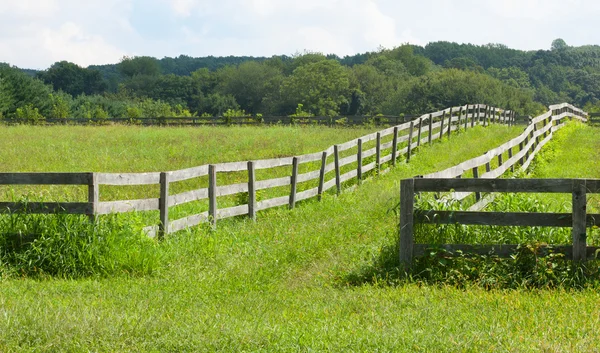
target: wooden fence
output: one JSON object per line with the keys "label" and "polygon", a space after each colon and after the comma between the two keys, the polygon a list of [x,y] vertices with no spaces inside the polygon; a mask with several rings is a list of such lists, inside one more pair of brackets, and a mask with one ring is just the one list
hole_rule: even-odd
{"label": "wooden fence", "polygon": [[[480,254],[494,254],[500,257],[509,257],[516,249],[518,245],[479,245],[457,244],[432,245],[428,244],[414,244],[413,227],[415,223],[428,224],[452,224],[475,225],[572,227],[573,245],[556,247],[557,252],[561,252],[573,260],[582,261],[593,257],[599,247],[587,247],[586,238],[586,227],[600,226],[600,214],[586,214],[586,195],[600,193],[600,180],[595,179],[422,179],[402,179],[401,184],[400,252],[400,262],[409,269],[414,256],[422,256],[428,248],[442,248],[451,252],[458,250]],[[451,190],[466,192],[534,193],[572,193],[572,213],[544,213],[498,212],[449,211],[425,210],[414,210],[414,198],[416,193],[425,192],[446,192]]]}
{"label": "wooden fence", "polygon": [[[328,116],[304,117],[274,116],[254,117],[256,116],[231,117],[227,118],[222,116],[206,117],[151,117],[129,118],[93,118],[89,119],[77,118],[54,119],[48,118],[41,123],[49,125],[90,125],[116,124],[150,126],[241,126],[254,125],[254,126],[279,124],[288,125],[300,125],[341,126],[372,125],[379,126],[392,126],[413,120],[420,115],[404,115],[400,116],[380,115],[378,116],[336,116],[332,117]],[[6,123],[15,123],[18,121],[12,120],[5,120]]]}
{"label": "wooden fence", "polygon": [[[144,229],[151,236],[161,236],[209,221],[214,227],[218,219],[246,215],[254,220],[258,211],[285,205],[293,209],[298,201],[322,196],[327,190],[334,188],[340,194],[343,182],[356,181],[360,183],[366,173],[375,170],[380,173],[384,164],[393,166],[402,155],[409,163],[413,150],[424,144],[431,144],[433,140],[449,135],[452,131],[493,123],[513,124],[515,116],[512,112],[478,104],[450,108],[421,116],[415,120],[379,131],[329,148],[324,151],[305,155],[253,161],[234,162],[206,165],[176,171],[141,173],[0,173],[0,185],[42,184],[47,185],[88,185],[88,202],[74,203],[46,203],[25,205],[14,203],[0,203],[0,211],[39,213],[52,213],[62,209],[65,213],[88,215],[92,218],[98,215],[139,211],[160,211],[160,220],[157,225],[150,225]],[[100,185],[153,185],[160,184],[160,194],[150,198],[134,200],[100,201]],[[174,220],[169,217],[169,208],[208,198],[208,211]],[[170,184],[208,175],[208,187],[175,194],[170,193]],[[218,197],[247,192],[247,203],[225,208],[219,208]],[[261,170],[282,167],[290,168],[288,176],[264,180],[256,180],[256,170]],[[289,195],[257,201],[257,191],[276,187],[289,187]],[[219,174],[247,172],[247,182],[221,186]],[[299,165],[306,163],[318,164],[319,168],[299,175]],[[318,180],[318,187],[299,192],[299,183]],[[375,147],[365,150],[362,145],[374,141]],[[348,153],[350,149],[356,149],[355,153],[342,157],[342,152]],[[363,163],[367,158],[374,159],[370,164]],[[343,166],[352,169],[342,174]],[[385,137],[391,141],[383,143]],[[330,157],[334,160],[328,163]]]}
{"label": "wooden fence", "polygon": [[[512,218],[512,216],[500,216],[496,213],[475,213],[482,209],[493,200],[493,194],[485,198],[481,196],[481,192],[543,192],[533,186],[529,189],[519,189],[519,185],[531,185],[529,181],[523,181],[524,184],[519,184],[520,181],[509,181],[496,179],[509,170],[514,171],[517,167],[524,171],[528,168],[535,156],[547,142],[551,140],[554,132],[561,128],[567,123],[563,120],[568,118],[586,121],[587,113],[567,103],[551,106],[549,111],[533,119],[521,135],[496,148],[489,151],[482,155],[441,171],[433,173],[413,179],[403,180],[401,184],[400,249],[400,258],[403,263],[409,264],[415,254],[413,248],[413,222],[426,222],[423,215],[432,216],[431,213],[414,212],[414,194],[423,191],[452,191],[449,197],[456,200],[463,200],[474,192],[476,203],[466,212],[453,214],[465,214],[465,222],[475,219],[479,224],[502,225],[528,225],[524,220],[527,216]],[[436,214],[448,217],[439,219],[460,223],[463,218],[454,218],[436,210]],[[507,254],[510,250],[514,250],[514,246],[500,247],[496,245],[495,249],[505,249],[500,251],[500,255]],[[477,247],[444,245],[445,248],[460,249],[478,249]],[[416,246],[416,254],[420,255],[426,246]],[[564,190],[557,187],[555,191],[551,187],[548,192],[560,192]],[[505,182],[515,182],[514,187],[509,188]],[[439,189],[431,190],[436,183],[440,185]],[[488,223],[483,223],[485,215],[489,216]],[[445,185],[456,185],[460,186],[446,188]],[[488,247],[482,247],[484,252],[491,249]],[[468,218],[475,214],[476,218]],[[508,224],[511,220],[515,220],[512,224]],[[590,185],[597,185],[592,181]],[[543,181],[539,185],[546,185]],[[501,220],[502,224],[495,224]]]}

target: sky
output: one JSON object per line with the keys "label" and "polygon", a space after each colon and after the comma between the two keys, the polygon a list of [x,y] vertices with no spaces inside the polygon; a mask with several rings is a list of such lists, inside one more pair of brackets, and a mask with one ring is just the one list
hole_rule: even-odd
{"label": "sky", "polygon": [[256,56],[291,55],[307,51],[344,56],[410,43],[425,46],[428,42],[445,41],[476,44],[501,43],[513,48],[526,50],[549,49],[553,39],[562,38],[571,46],[600,44],[600,2],[595,0],[298,0],[0,0],[0,61],[24,68],[45,69],[58,61],[66,60],[82,66],[117,63],[125,56],[151,56],[159,58],[186,55],[195,57],[241,55]]}

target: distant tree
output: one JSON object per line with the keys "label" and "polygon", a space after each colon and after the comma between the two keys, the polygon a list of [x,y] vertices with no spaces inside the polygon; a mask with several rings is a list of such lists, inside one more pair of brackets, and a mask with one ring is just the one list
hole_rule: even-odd
{"label": "distant tree", "polygon": [[341,66],[339,62],[325,59],[300,66],[295,69],[292,75],[283,82],[281,89],[281,95],[286,105],[286,115],[292,112],[299,102],[311,113],[318,115],[332,115],[339,114],[341,106],[349,104],[350,88],[350,82],[347,69]]}
{"label": "distant tree", "polygon": [[40,72],[36,75],[44,82],[53,86],[54,90],[60,90],[73,96],[83,94],[90,95],[104,92],[108,87],[101,74],[98,70],[87,69],[66,61],[61,61],[53,64],[48,70]]}
{"label": "distant tree", "polygon": [[551,50],[553,51],[564,50],[568,48],[568,46],[564,40],[560,38],[556,38],[558,39],[553,40],[551,44]]}
{"label": "distant tree", "polygon": [[123,76],[130,78],[140,75],[155,76],[159,75],[161,71],[160,66],[158,60],[152,57],[144,56],[138,57],[123,57],[121,61],[118,65],[118,69]]}

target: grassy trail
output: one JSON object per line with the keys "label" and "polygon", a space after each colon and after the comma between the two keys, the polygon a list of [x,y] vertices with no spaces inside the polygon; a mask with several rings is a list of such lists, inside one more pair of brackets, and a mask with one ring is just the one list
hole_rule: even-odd
{"label": "grassy trail", "polygon": [[374,284],[350,285],[348,278],[361,275],[395,245],[397,217],[393,211],[397,203],[400,179],[439,170],[480,154],[518,134],[520,129],[495,126],[487,129],[477,128],[417,152],[409,164],[401,164],[387,175],[370,179],[354,192],[346,192],[339,197],[327,196],[322,202],[308,201],[293,211],[278,209],[259,214],[259,222],[232,220],[221,222],[217,231],[208,232],[201,228],[174,236],[160,245],[164,265],[152,276],[136,278],[126,276],[83,280],[49,280],[11,279],[0,282],[0,351],[156,351],[192,352],[197,351],[470,351],[558,352],[563,351],[598,351],[596,333],[600,328],[599,292],[593,291],[490,291],[412,285],[390,286]]}

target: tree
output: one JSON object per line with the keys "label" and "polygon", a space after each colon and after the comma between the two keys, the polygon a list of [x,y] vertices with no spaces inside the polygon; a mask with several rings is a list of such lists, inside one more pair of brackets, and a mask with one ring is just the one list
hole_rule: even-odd
{"label": "tree", "polygon": [[285,103],[284,109],[286,114],[291,114],[299,102],[311,113],[318,115],[334,115],[339,113],[342,106],[349,104],[350,86],[349,76],[347,69],[341,66],[340,62],[333,60],[321,60],[297,67],[292,74],[283,83],[281,89],[281,96]]}
{"label": "tree", "polygon": [[47,71],[39,72],[37,76],[44,82],[53,86],[54,90],[60,90],[73,96],[83,94],[90,95],[104,92],[108,87],[101,74],[98,70],[87,69],[66,61],[62,61],[54,63]]}
{"label": "tree", "polygon": [[155,76],[159,75],[161,71],[160,66],[158,60],[152,57],[145,56],[135,57],[128,57],[124,56],[118,65],[118,69],[123,76],[130,78],[140,75]]}
{"label": "tree", "polygon": [[568,46],[564,40],[560,38],[556,38],[558,39],[553,40],[551,44],[551,50],[554,51],[566,50],[568,47]]}
{"label": "tree", "polygon": [[284,78],[281,71],[275,67],[263,63],[253,62],[245,62],[236,67],[228,66],[218,71],[215,75],[217,83],[216,91],[224,95],[232,95],[243,110],[253,114],[264,112],[262,105],[264,97],[271,95],[278,90]]}

